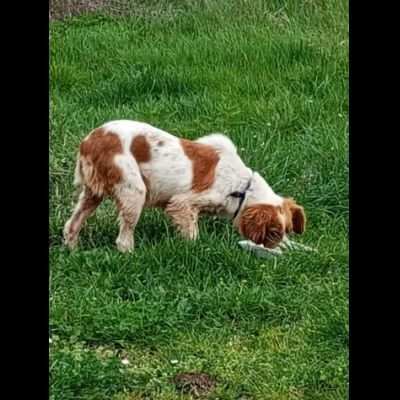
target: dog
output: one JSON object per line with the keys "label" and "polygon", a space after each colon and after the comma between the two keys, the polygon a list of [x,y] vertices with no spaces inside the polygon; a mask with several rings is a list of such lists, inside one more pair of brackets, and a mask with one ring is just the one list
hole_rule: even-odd
{"label": "dog", "polygon": [[74,211],[64,227],[64,239],[67,246],[72,249],[76,247],[80,230],[85,221],[96,209],[105,197],[113,198],[119,213],[120,226],[116,244],[121,253],[134,250],[134,230],[144,207],[162,207],[183,237],[192,240],[198,237],[198,219],[201,214],[210,214],[228,217],[241,235],[257,244],[261,244],[268,248],[274,248],[282,241],[285,235],[293,232],[299,234],[304,233],[306,220],[304,209],[291,198],[286,198],[276,194],[260,174],[247,167],[239,156],[236,147],[228,137],[218,133],[211,134],[194,140],[179,138],[146,123],[127,120],[110,121],[95,129],[81,142],[77,159],[74,182],[80,192]]}

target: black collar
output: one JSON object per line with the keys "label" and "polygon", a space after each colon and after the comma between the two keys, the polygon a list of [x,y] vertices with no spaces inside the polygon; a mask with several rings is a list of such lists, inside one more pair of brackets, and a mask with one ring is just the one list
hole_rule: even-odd
{"label": "black collar", "polygon": [[237,198],[239,198],[239,202],[236,210],[234,214],[232,219],[234,220],[237,216],[240,210],[245,199],[246,193],[250,187],[252,179],[252,177],[251,177],[248,182],[245,189],[241,192],[239,191],[231,192],[229,196]]}

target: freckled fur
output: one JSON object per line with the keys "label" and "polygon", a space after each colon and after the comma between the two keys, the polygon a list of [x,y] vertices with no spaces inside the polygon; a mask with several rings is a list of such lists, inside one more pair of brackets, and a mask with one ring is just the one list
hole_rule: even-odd
{"label": "freckled fur", "polygon": [[198,235],[198,219],[199,209],[191,205],[190,201],[183,196],[177,196],[172,198],[166,207],[165,210],[167,214],[175,225],[180,233],[187,239],[196,239]]}

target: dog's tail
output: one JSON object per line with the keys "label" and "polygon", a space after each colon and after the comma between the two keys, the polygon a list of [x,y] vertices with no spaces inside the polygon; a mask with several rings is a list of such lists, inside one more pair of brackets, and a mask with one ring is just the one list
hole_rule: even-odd
{"label": "dog's tail", "polygon": [[76,189],[77,194],[85,187],[89,189],[94,195],[101,196],[105,193],[104,181],[98,176],[98,172],[90,158],[86,157],[81,154],[78,154],[74,175],[74,181],[73,183]]}
{"label": "dog's tail", "polygon": [[207,144],[213,147],[218,151],[226,151],[234,153],[238,152],[235,146],[231,140],[226,136],[220,133],[213,133],[199,138],[195,141],[200,143]]}

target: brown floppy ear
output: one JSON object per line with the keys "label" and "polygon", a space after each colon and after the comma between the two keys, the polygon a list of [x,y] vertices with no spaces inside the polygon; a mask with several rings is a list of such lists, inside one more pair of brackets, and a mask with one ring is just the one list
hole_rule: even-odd
{"label": "brown floppy ear", "polygon": [[297,234],[301,234],[305,231],[306,219],[305,213],[303,207],[296,204],[293,204],[291,208],[292,217],[293,231]]}
{"label": "brown floppy ear", "polygon": [[282,207],[285,218],[286,229],[286,233],[294,232],[300,234],[304,232],[306,223],[306,219],[303,207],[298,205],[292,198],[286,198],[283,203],[283,207]]}

